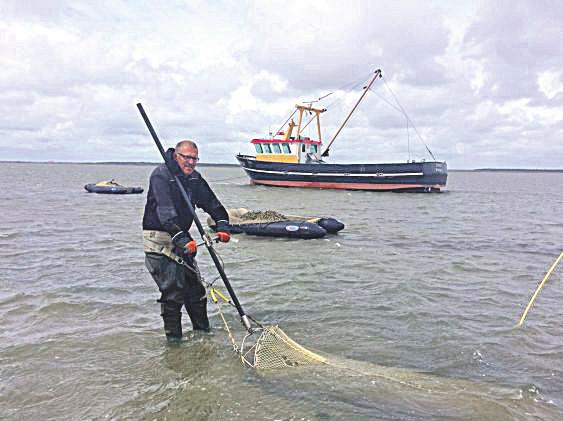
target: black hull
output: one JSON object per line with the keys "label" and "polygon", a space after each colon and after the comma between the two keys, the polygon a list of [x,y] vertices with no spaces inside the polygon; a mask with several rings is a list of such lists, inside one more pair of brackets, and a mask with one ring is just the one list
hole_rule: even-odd
{"label": "black hull", "polygon": [[88,184],[83,187],[90,193],[107,194],[139,194],[143,192],[143,188],[139,187],[110,186],[97,186],[94,184]]}
{"label": "black hull", "polygon": [[293,221],[281,221],[278,222],[238,225],[241,230],[248,235],[262,236],[295,238],[306,239],[315,239],[324,237],[327,232],[325,229],[314,223]]}
{"label": "black hull", "polygon": [[[324,237],[329,231],[317,223],[300,221],[289,221],[267,222],[262,223],[230,224],[229,227],[230,234],[237,234],[244,233],[248,235],[261,236],[295,238],[306,239],[315,239]],[[216,226],[212,225],[211,227],[215,232]],[[330,233],[335,233],[338,231],[333,231]]]}
{"label": "black hull", "polygon": [[[300,221],[292,221],[294,220],[272,222],[256,223],[236,224],[230,223],[229,228],[230,234],[237,234],[244,233],[248,235],[276,237],[282,237],[306,239],[315,239],[324,237],[328,233],[335,234],[344,228],[344,224],[333,218],[319,218],[316,222]],[[216,232],[216,226],[211,224],[211,228]]]}
{"label": "black hull", "polygon": [[445,188],[447,179],[447,166],[445,162],[423,162],[380,164],[328,164],[324,163],[306,164],[297,164],[257,161],[253,156],[237,155],[237,159],[249,177],[252,184],[286,187],[299,187],[329,189],[363,190],[409,192],[439,192]]}

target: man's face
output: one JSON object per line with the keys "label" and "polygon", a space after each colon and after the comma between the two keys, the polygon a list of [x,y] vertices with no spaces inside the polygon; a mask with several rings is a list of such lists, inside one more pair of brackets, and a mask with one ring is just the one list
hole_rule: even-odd
{"label": "man's face", "polygon": [[175,158],[182,172],[186,175],[188,175],[192,173],[197,163],[198,159],[198,150],[190,146],[185,146],[178,149],[175,154]]}

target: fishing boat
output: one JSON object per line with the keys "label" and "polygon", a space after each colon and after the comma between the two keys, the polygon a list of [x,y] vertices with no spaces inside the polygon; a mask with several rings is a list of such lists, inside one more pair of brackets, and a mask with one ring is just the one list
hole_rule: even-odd
{"label": "fishing boat", "polygon": [[113,180],[107,181],[102,181],[97,183],[93,183],[87,184],[83,187],[90,193],[113,194],[139,194],[143,192],[143,188],[139,187],[129,187],[123,186],[119,184]]}
{"label": "fishing boat", "polygon": [[[445,189],[447,178],[447,162],[437,161],[428,147],[432,160],[410,160],[398,163],[369,163],[347,164],[326,163],[323,158],[328,157],[330,148],[376,79],[383,76],[378,68],[360,97],[324,150],[321,134],[320,115],[327,110],[323,108],[313,108],[311,102],[307,105],[297,104],[285,130],[276,132],[265,138],[255,138],[250,141],[256,151],[256,156],[237,154],[236,158],[250,179],[251,184],[271,186],[383,191],[406,192],[439,192]],[[303,135],[302,131],[313,119],[316,120],[317,140]],[[305,123],[303,117],[308,114],[313,116],[309,122]],[[294,122],[292,118],[298,112],[298,123]]]}

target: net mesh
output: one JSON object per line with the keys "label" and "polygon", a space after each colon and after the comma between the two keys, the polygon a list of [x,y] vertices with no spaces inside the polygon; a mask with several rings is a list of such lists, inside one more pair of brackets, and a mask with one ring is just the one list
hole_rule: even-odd
{"label": "net mesh", "polygon": [[327,364],[327,358],[308,350],[289,338],[278,325],[265,327],[254,345],[244,353],[243,359],[250,365],[258,369],[274,369],[316,364]]}
{"label": "net mesh", "polygon": [[402,392],[406,388],[417,391],[450,397],[452,393],[477,394],[489,393],[500,394],[513,398],[518,397],[521,391],[492,385],[482,385],[459,379],[448,379],[424,373],[393,367],[388,367],[376,364],[331,356],[326,357],[311,351],[298,344],[293,340],[277,325],[264,327],[255,344],[249,348],[242,358],[245,363],[259,370],[272,370],[305,366],[321,366],[338,375],[339,378],[360,376],[370,378],[370,384],[384,384],[388,387],[397,386]]}
{"label": "net mesh", "polygon": [[[492,396],[500,396],[505,400],[521,400],[523,391],[491,385],[479,384],[459,379],[447,379],[430,374],[337,357],[330,355],[324,356],[304,348],[289,337],[278,325],[266,326],[252,319],[260,328],[248,330],[239,348],[221,309],[217,295],[226,302],[230,301],[211,287],[213,301],[218,304],[220,314],[234,349],[244,364],[266,373],[283,373],[288,371],[282,369],[303,367],[316,373],[331,373],[341,380],[364,377],[369,381],[369,386],[385,394],[396,393],[401,398],[408,389],[410,398],[431,397],[433,404],[441,398],[451,407],[452,397],[457,397],[456,408],[461,404],[468,404],[470,399],[480,406]],[[363,394],[366,386],[362,386]]]}

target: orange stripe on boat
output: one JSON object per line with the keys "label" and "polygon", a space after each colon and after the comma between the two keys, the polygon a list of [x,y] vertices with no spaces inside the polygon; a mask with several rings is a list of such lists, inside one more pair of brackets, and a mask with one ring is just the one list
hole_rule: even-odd
{"label": "orange stripe on boat", "polygon": [[259,184],[276,186],[287,187],[321,188],[334,189],[359,190],[388,190],[411,189],[423,189],[428,188],[440,190],[444,187],[440,185],[408,184],[384,184],[362,183],[342,183],[320,182],[283,181],[263,180],[250,180],[250,184]]}

